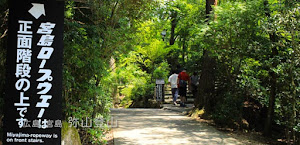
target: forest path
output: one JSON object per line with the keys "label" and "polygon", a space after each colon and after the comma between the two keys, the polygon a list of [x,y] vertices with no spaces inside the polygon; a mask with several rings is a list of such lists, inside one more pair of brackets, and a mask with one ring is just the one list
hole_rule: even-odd
{"label": "forest path", "polygon": [[[189,117],[183,115],[178,112],[171,109],[112,109],[111,112],[115,120],[117,120],[118,127],[113,128],[114,140],[115,145],[174,145],[178,144],[197,145],[228,145],[247,144],[251,144],[250,142],[240,141],[230,136],[223,132],[221,132],[212,127],[194,120]],[[168,106],[171,108],[173,106]]]}

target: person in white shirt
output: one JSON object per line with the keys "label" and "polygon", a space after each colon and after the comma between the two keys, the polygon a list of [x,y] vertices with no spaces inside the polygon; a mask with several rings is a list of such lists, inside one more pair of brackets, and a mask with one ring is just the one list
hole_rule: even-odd
{"label": "person in white shirt", "polygon": [[178,74],[176,74],[175,70],[172,75],[169,77],[168,82],[170,83],[171,87],[172,94],[173,100],[173,104],[176,105],[177,105],[176,101],[178,96],[178,88],[177,84]]}

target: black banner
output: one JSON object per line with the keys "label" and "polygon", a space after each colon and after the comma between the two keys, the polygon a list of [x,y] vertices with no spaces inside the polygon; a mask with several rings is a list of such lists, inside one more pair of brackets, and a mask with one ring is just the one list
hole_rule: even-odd
{"label": "black banner", "polygon": [[61,136],[62,116],[61,109],[62,87],[62,71],[63,49],[63,33],[64,5],[64,1],[48,0],[9,0],[10,7],[9,12],[9,26],[7,56],[7,73],[3,129],[4,129],[4,144],[36,144],[61,145]]}

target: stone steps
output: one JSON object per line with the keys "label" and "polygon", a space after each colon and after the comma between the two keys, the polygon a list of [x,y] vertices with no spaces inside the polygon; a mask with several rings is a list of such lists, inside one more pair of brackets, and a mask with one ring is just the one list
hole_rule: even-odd
{"label": "stone steps", "polygon": [[[165,101],[165,103],[171,103],[171,104],[173,103],[172,99],[172,95],[171,88],[169,84],[165,85],[164,91],[165,97],[164,95]],[[194,103],[194,99],[193,95],[191,91],[187,90],[187,103]],[[177,101],[180,101],[180,98],[178,98]]]}

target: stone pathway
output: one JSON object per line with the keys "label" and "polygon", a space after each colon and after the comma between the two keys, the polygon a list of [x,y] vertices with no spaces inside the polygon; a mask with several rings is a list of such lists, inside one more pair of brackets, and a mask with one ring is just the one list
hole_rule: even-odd
{"label": "stone pathway", "polygon": [[178,112],[184,111],[184,108],[168,105],[162,109],[111,109],[112,115],[117,122],[118,126],[119,127],[113,128],[114,140],[115,145],[175,145],[179,144],[194,145],[234,145],[245,144],[245,142],[242,142],[223,133],[210,126],[198,122],[194,120],[189,117],[183,115]]}

